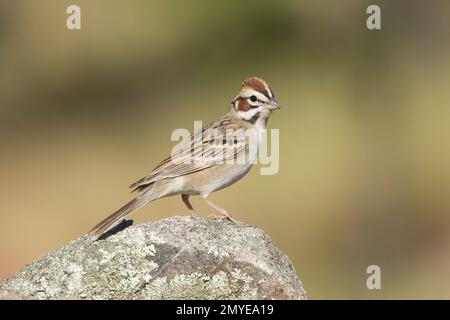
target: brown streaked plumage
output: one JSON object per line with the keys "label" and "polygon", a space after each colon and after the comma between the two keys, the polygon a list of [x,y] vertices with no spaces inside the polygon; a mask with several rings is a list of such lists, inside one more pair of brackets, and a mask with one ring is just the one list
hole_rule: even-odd
{"label": "brown streaked plumage", "polygon": [[[98,237],[116,224],[122,218],[152,201],[165,197],[179,194],[193,216],[197,215],[189,201],[189,195],[200,195],[205,202],[217,210],[221,216],[236,222],[226,210],[206,198],[213,192],[229,186],[244,176],[250,169],[255,161],[260,143],[261,136],[258,132],[266,128],[266,123],[272,111],[279,108],[271,90],[265,81],[259,78],[253,77],[244,81],[238,94],[233,101],[230,112],[218,120],[206,126],[192,135],[190,141],[179,148],[159,164],[146,176],[130,186],[135,191],[141,192],[138,196],[96,225],[90,232],[94,236]],[[225,138],[229,130],[240,131],[251,130],[255,131],[253,140],[236,136],[230,140]],[[223,155],[222,161],[218,161],[213,155]],[[238,162],[242,159],[247,162]]]}

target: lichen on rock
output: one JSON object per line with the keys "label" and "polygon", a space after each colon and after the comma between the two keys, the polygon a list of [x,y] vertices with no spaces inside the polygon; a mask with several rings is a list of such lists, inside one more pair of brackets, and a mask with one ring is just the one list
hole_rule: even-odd
{"label": "lichen on rock", "polygon": [[225,220],[207,219],[175,216],[168,219],[132,226],[105,239],[96,241],[88,236],[84,236],[65,245],[61,248],[31,262],[15,275],[0,285],[0,297],[28,299],[236,299],[306,299],[306,294],[289,259],[273,245],[270,239],[262,230],[246,225],[235,224]]}

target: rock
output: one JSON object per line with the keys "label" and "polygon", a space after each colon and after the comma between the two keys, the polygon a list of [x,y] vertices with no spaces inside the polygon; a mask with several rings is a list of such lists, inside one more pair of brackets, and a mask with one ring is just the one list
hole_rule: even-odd
{"label": "rock", "polygon": [[31,262],[15,275],[0,285],[0,297],[7,298],[34,299],[243,299],[306,299],[306,294],[288,257],[275,247],[268,236],[261,230],[250,226],[237,224],[224,220],[184,217],[176,216],[163,220],[132,226],[102,240],[95,241],[89,236],[84,236],[67,244],[61,248]]}

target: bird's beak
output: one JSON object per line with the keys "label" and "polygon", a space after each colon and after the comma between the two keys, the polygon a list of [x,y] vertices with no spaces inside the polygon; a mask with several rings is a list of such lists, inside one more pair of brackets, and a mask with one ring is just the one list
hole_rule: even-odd
{"label": "bird's beak", "polygon": [[273,110],[280,109],[280,105],[278,103],[275,99],[272,99],[270,103],[270,110]]}

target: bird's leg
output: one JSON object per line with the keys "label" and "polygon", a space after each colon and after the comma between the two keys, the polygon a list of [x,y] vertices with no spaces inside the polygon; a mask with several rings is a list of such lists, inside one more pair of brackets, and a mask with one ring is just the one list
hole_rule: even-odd
{"label": "bird's leg", "polygon": [[181,196],[183,201],[189,210],[191,214],[192,217],[197,217],[197,214],[195,210],[192,206],[189,201],[189,195],[184,194]]}
{"label": "bird's leg", "polygon": [[225,209],[214,203],[206,198],[202,198],[205,202],[216,210],[221,214],[221,216],[217,216],[215,217],[222,218],[226,218],[235,223],[239,223],[242,224],[243,222],[237,220],[232,217]]}

